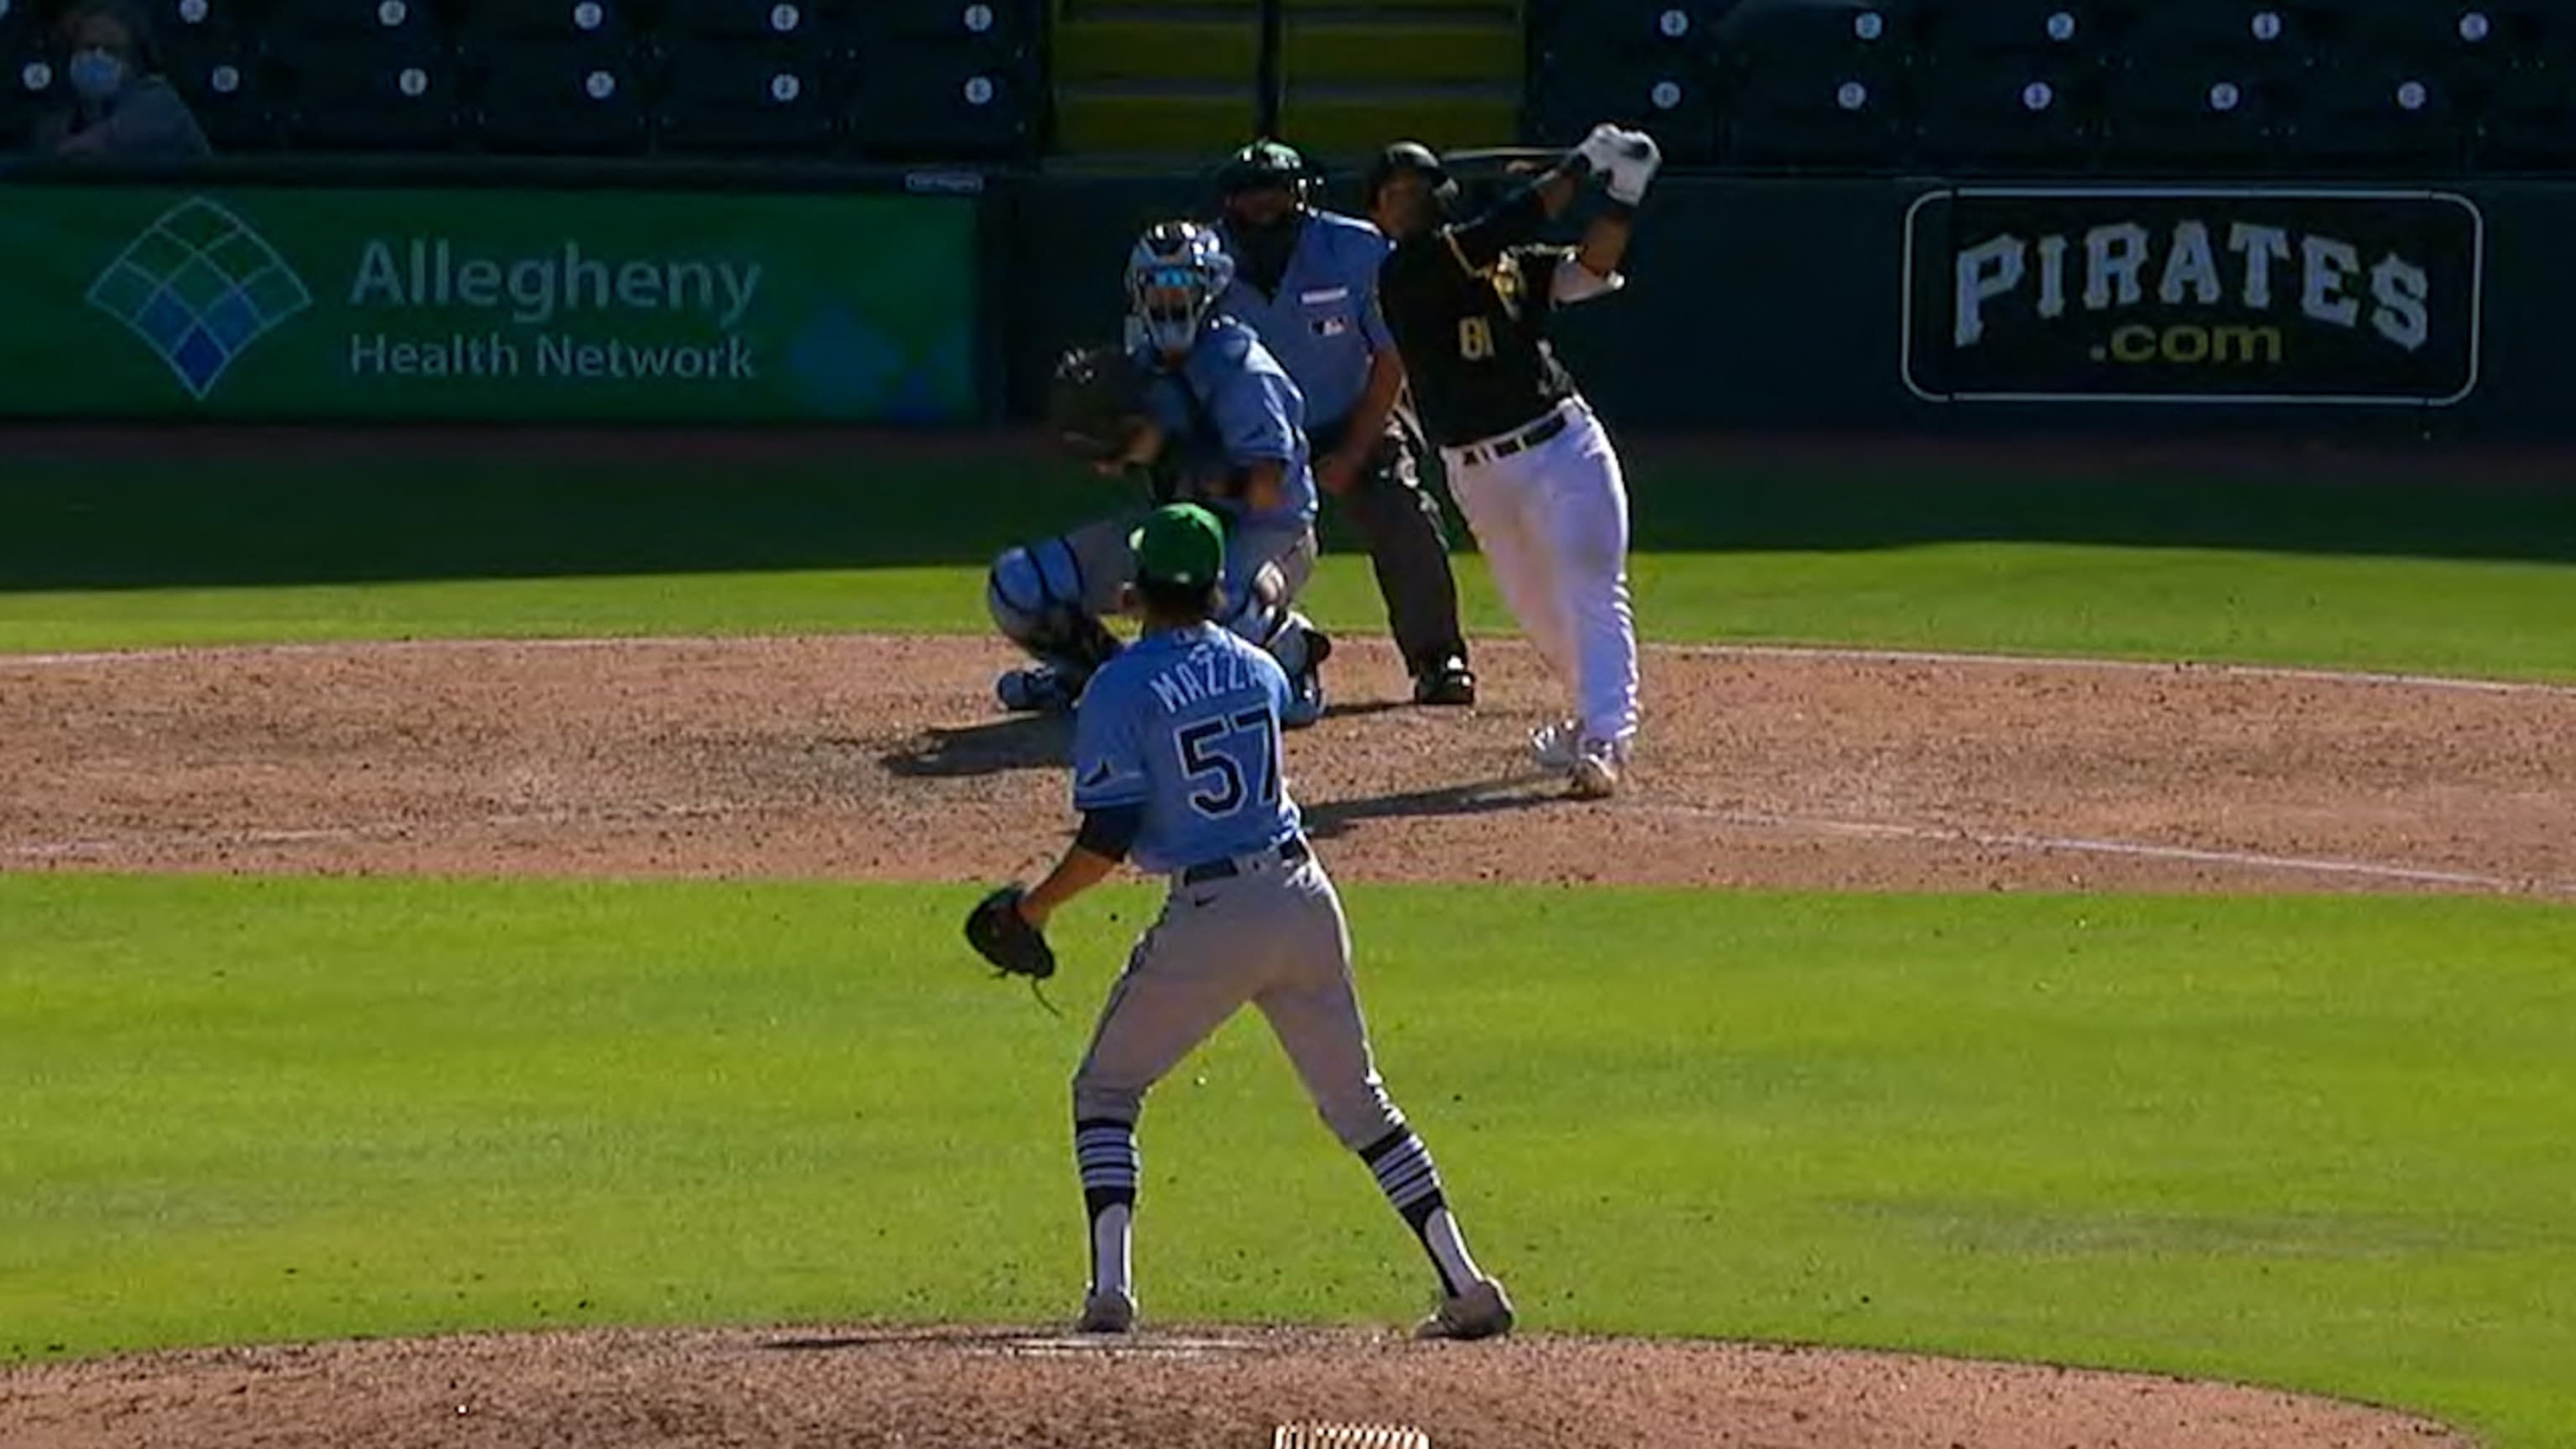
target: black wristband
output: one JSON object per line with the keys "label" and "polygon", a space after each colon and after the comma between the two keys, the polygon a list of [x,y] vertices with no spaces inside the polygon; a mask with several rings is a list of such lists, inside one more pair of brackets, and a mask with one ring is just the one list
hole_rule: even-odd
{"label": "black wristband", "polygon": [[1633,220],[1637,210],[1636,204],[1623,201],[1614,197],[1605,197],[1603,203],[1604,214],[1610,217],[1624,222]]}

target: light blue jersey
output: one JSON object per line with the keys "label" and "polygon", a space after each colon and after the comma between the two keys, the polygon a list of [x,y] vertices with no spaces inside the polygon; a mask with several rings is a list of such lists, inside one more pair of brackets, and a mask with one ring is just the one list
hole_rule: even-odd
{"label": "light blue jersey", "polygon": [[1177,372],[1156,372],[1148,392],[1150,415],[1169,437],[1183,476],[1202,479],[1266,461],[1283,464],[1283,505],[1269,511],[1249,511],[1236,504],[1217,504],[1249,528],[1303,530],[1317,515],[1317,491],[1310,465],[1303,396],[1294,381],[1248,326],[1230,317],[1212,317]]}
{"label": "light blue jersey", "polygon": [[1299,834],[1301,817],[1283,778],[1280,718],[1292,701],[1289,679],[1268,652],[1213,624],[1147,634],[1093,675],[1079,711],[1074,748],[1074,805],[1081,811],[1142,806],[1144,819],[1130,855],[1141,870],[1164,873],[1278,844]]}
{"label": "light blue jersey", "polygon": [[1374,225],[1351,217],[1318,211],[1304,217],[1276,294],[1265,294],[1250,283],[1239,265],[1234,280],[1217,301],[1220,311],[1247,324],[1296,383],[1307,401],[1304,427],[1320,433],[1341,422],[1364,395],[1375,356],[1394,348],[1377,303],[1377,275],[1392,246]]}

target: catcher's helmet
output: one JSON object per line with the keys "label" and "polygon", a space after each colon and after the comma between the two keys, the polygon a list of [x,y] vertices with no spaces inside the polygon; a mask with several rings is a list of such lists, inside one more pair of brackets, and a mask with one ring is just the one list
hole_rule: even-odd
{"label": "catcher's helmet", "polygon": [[1130,252],[1125,279],[1131,315],[1144,338],[1163,354],[1186,353],[1233,278],[1235,265],[1212,228],[1185,219],[1157,223],[1146,231]]}
{"label": "catcher's helmet", "polygon": [[1243,192],[1273,189],[1285,189],[1301,204],[1306,202],[1314,172],[1298,151],[1282,142],[1263,139],[1234,152],[1218,170],[1216,184],[1220,199]]}
{"label": "catcher's helmet", "polygon": [[1425,177],[1435,205],[1444,216],[1454,213],[1460,188],[1436,152],[1426,145],[1413,141],[1399,141],[1386,147],[1373,162],[1366,176],[1364,194],[1365,203],[1373,210],[1384,185],[1398,174],[1415,173]]}

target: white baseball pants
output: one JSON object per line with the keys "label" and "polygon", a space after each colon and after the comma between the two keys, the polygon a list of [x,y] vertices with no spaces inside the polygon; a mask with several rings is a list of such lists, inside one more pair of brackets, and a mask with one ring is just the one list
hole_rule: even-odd
{"label": "white baseball pants", "polygon": [[1471,460],[1477,448],[1443,450],[1451,489],[1477,540],[1505,602],[1558,680],[1571,688],[1585,739],[1614,743],[1624,758],[1639,725],[1639,666],[1626,563],[1630,537],[1628,503],[1620,461],[1596,415],[1579,397],[1560,405],[1570,425],[1539,446],[1498,458]]}

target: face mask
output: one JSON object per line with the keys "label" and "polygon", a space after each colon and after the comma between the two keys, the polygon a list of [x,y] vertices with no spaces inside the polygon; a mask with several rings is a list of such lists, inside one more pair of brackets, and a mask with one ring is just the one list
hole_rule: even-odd
{"label": "face mask", "polygon": [[1282,213],[1274,222],[1258,225],[1238,216],[1228,217],[1228,228],[1247,280],[1262,291],[1275,291],[1294,250],[1299,230],[1299,216],[1293,210]]}
{"label": "face mask", "polygon": [[126,67],[120,58],[104,50],[93,48],[75,53],[69,60],[68,76],[74,90],[83,98],[94,101],[106,99],[116,94],[124,82]]}

